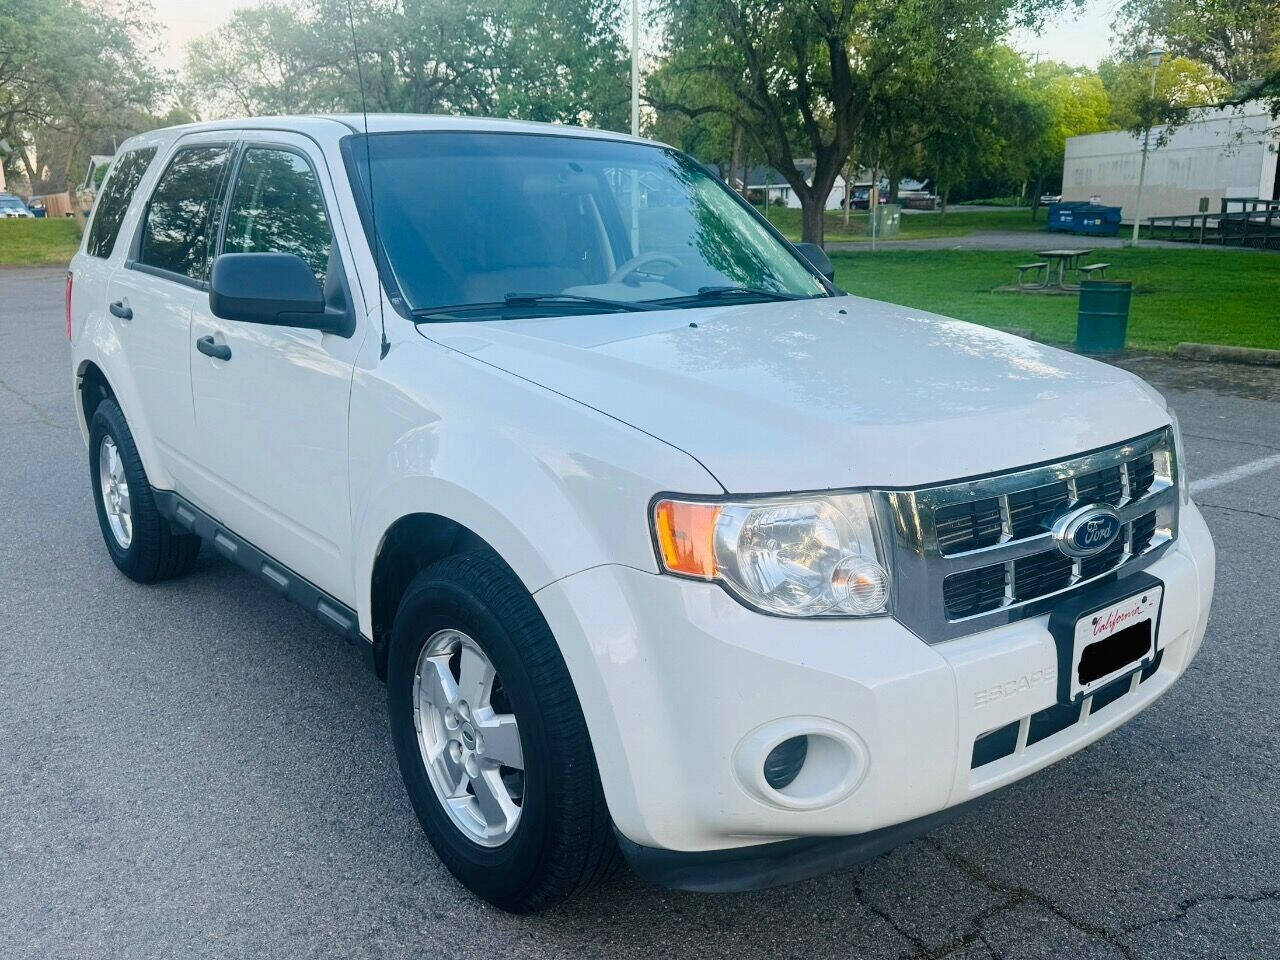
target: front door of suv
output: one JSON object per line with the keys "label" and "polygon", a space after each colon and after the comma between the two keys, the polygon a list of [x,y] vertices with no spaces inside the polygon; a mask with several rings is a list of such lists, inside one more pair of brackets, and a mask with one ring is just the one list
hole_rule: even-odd
{"label": "front door of suv", "polygon": [[[348,405],[355,358],[367,327],[359,320],[352,338],[306,329],[245,323],[214,317],[206,297],[194,310],[189,345],[200,464],[200,503],[231,529],[337,598],[354,602],[349,559],[350,515],[347,456]],[[218,253],[286,252],[298,255],[314,270],[320,288],[344,286],[344,248],[330,212],[337,209],[325,160],[306,137],[272,131],[246,131],[227,195]],[[201,350],[201,341],[218,349],[225,359]]]}

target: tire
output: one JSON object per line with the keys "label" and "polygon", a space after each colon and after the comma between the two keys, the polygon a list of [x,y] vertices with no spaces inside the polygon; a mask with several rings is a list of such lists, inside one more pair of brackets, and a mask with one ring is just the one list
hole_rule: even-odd
{"label": "tire", "polygon": [[[182,576],[194,567],[202,540],[196,535],[178,531],[158,511],[153,493],[123,412],[113,399],[107,398],[99,403],[91,420],[89,448],[91,481],[100,528],[109,553],[117,568],[129,578],[140,583],[152,583]],[[116,463],[125,483],[128,523],[124,525],[117,519],[115,528],[105,499],[104,476],[108,471],[105,460]]]}
{"label": "tire", "polygon": [[[395,616],[387,661],[390,724],[398,761],[411,802],[427,836],[445,866],[469,890],[506,912],[533,912],[554,906],[610,876],[621,862],[578,698],[554,637],[530,595],[510,570],[494,555],[482,551],[445,558],[419,573],[408,588]],[[449,811],[429,767],[416,718],[427,727],[447,733],[422,703],[417,684],[431,685],[419,677],[432,673],[431,662],[459,674],[457,722],[465,713],[462,641],[470,641],[493,666],[491,713],[515,717],[524,768],[520,776],[503,765],[504,786],[520,782],[519,813],[510,834],[496,842],[474,836],[474,823]],[[421,670],[423,656],[460,634],[459,653],[430,662]],[[465,728],[448,749],[465,745]]]}

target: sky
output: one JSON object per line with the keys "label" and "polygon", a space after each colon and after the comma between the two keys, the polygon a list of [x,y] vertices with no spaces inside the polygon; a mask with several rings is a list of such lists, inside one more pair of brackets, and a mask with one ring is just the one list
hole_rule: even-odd
{"label": "sky", "polygon": [[[1011,39],[1013,45],[1025,53],[1091,67],[1110,52],[1111,21],[1121,0],[1087,0],[1080,13],[1046,20],[1039,33],[1018,30]],[[253,4],[244,0],[152,0],[157,18],[165,29],[163,52],[164,65],[175,68],[181,66],[184,47],[188,41],[214,29],[224,21],[235,8]],[[621,16],[623,4],[619,3]]]}

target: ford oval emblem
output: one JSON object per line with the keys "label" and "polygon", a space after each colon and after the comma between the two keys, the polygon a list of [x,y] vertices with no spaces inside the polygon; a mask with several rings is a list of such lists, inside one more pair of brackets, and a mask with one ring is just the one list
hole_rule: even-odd
{"label": "ford oval emblem", "polygon": [[1069,557],[1084,558],[1098,554],[1113,544],[1122,531],[1122,521],[1116,510],[1106,504],[1090,504],[1075,509],[1058,519],[1053,525],[1052,534],[1060,551]]}

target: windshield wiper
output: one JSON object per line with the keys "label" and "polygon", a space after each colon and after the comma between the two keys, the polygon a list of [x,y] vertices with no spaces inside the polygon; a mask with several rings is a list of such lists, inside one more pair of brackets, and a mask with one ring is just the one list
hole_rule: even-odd
{"label": "windshield wiper", "polygon": [[493,312],[528,306],[538,307],[559,305],[570,308],[583,307],[598,307],[617,312],[635,312],[662,309],[646,303],[599,298],[581,295],[557,293],[527,294],[507,293],[502,301],[479,302],[412,309],[409,314],[415,319],[428,319],[445,315]]}
{"label": "windshield wiper", "polygon": [[506,303],[514,305],[531,305],[560,302],[602,306],[625,311],[642,311],[656,309],[645,302],[627,301],[564,293],[551,293],[527,294],[507,293],[504,298]]}
{"label": "windshield wiper", "polygon": [[652,304],[671,305],[689,303],[752,298],[773,301],[803,300],[813,298],[806,295],[789,293],[762,288],[743,286],[708,286],[700,288],[697,293],[685,296],[646,301]]}

